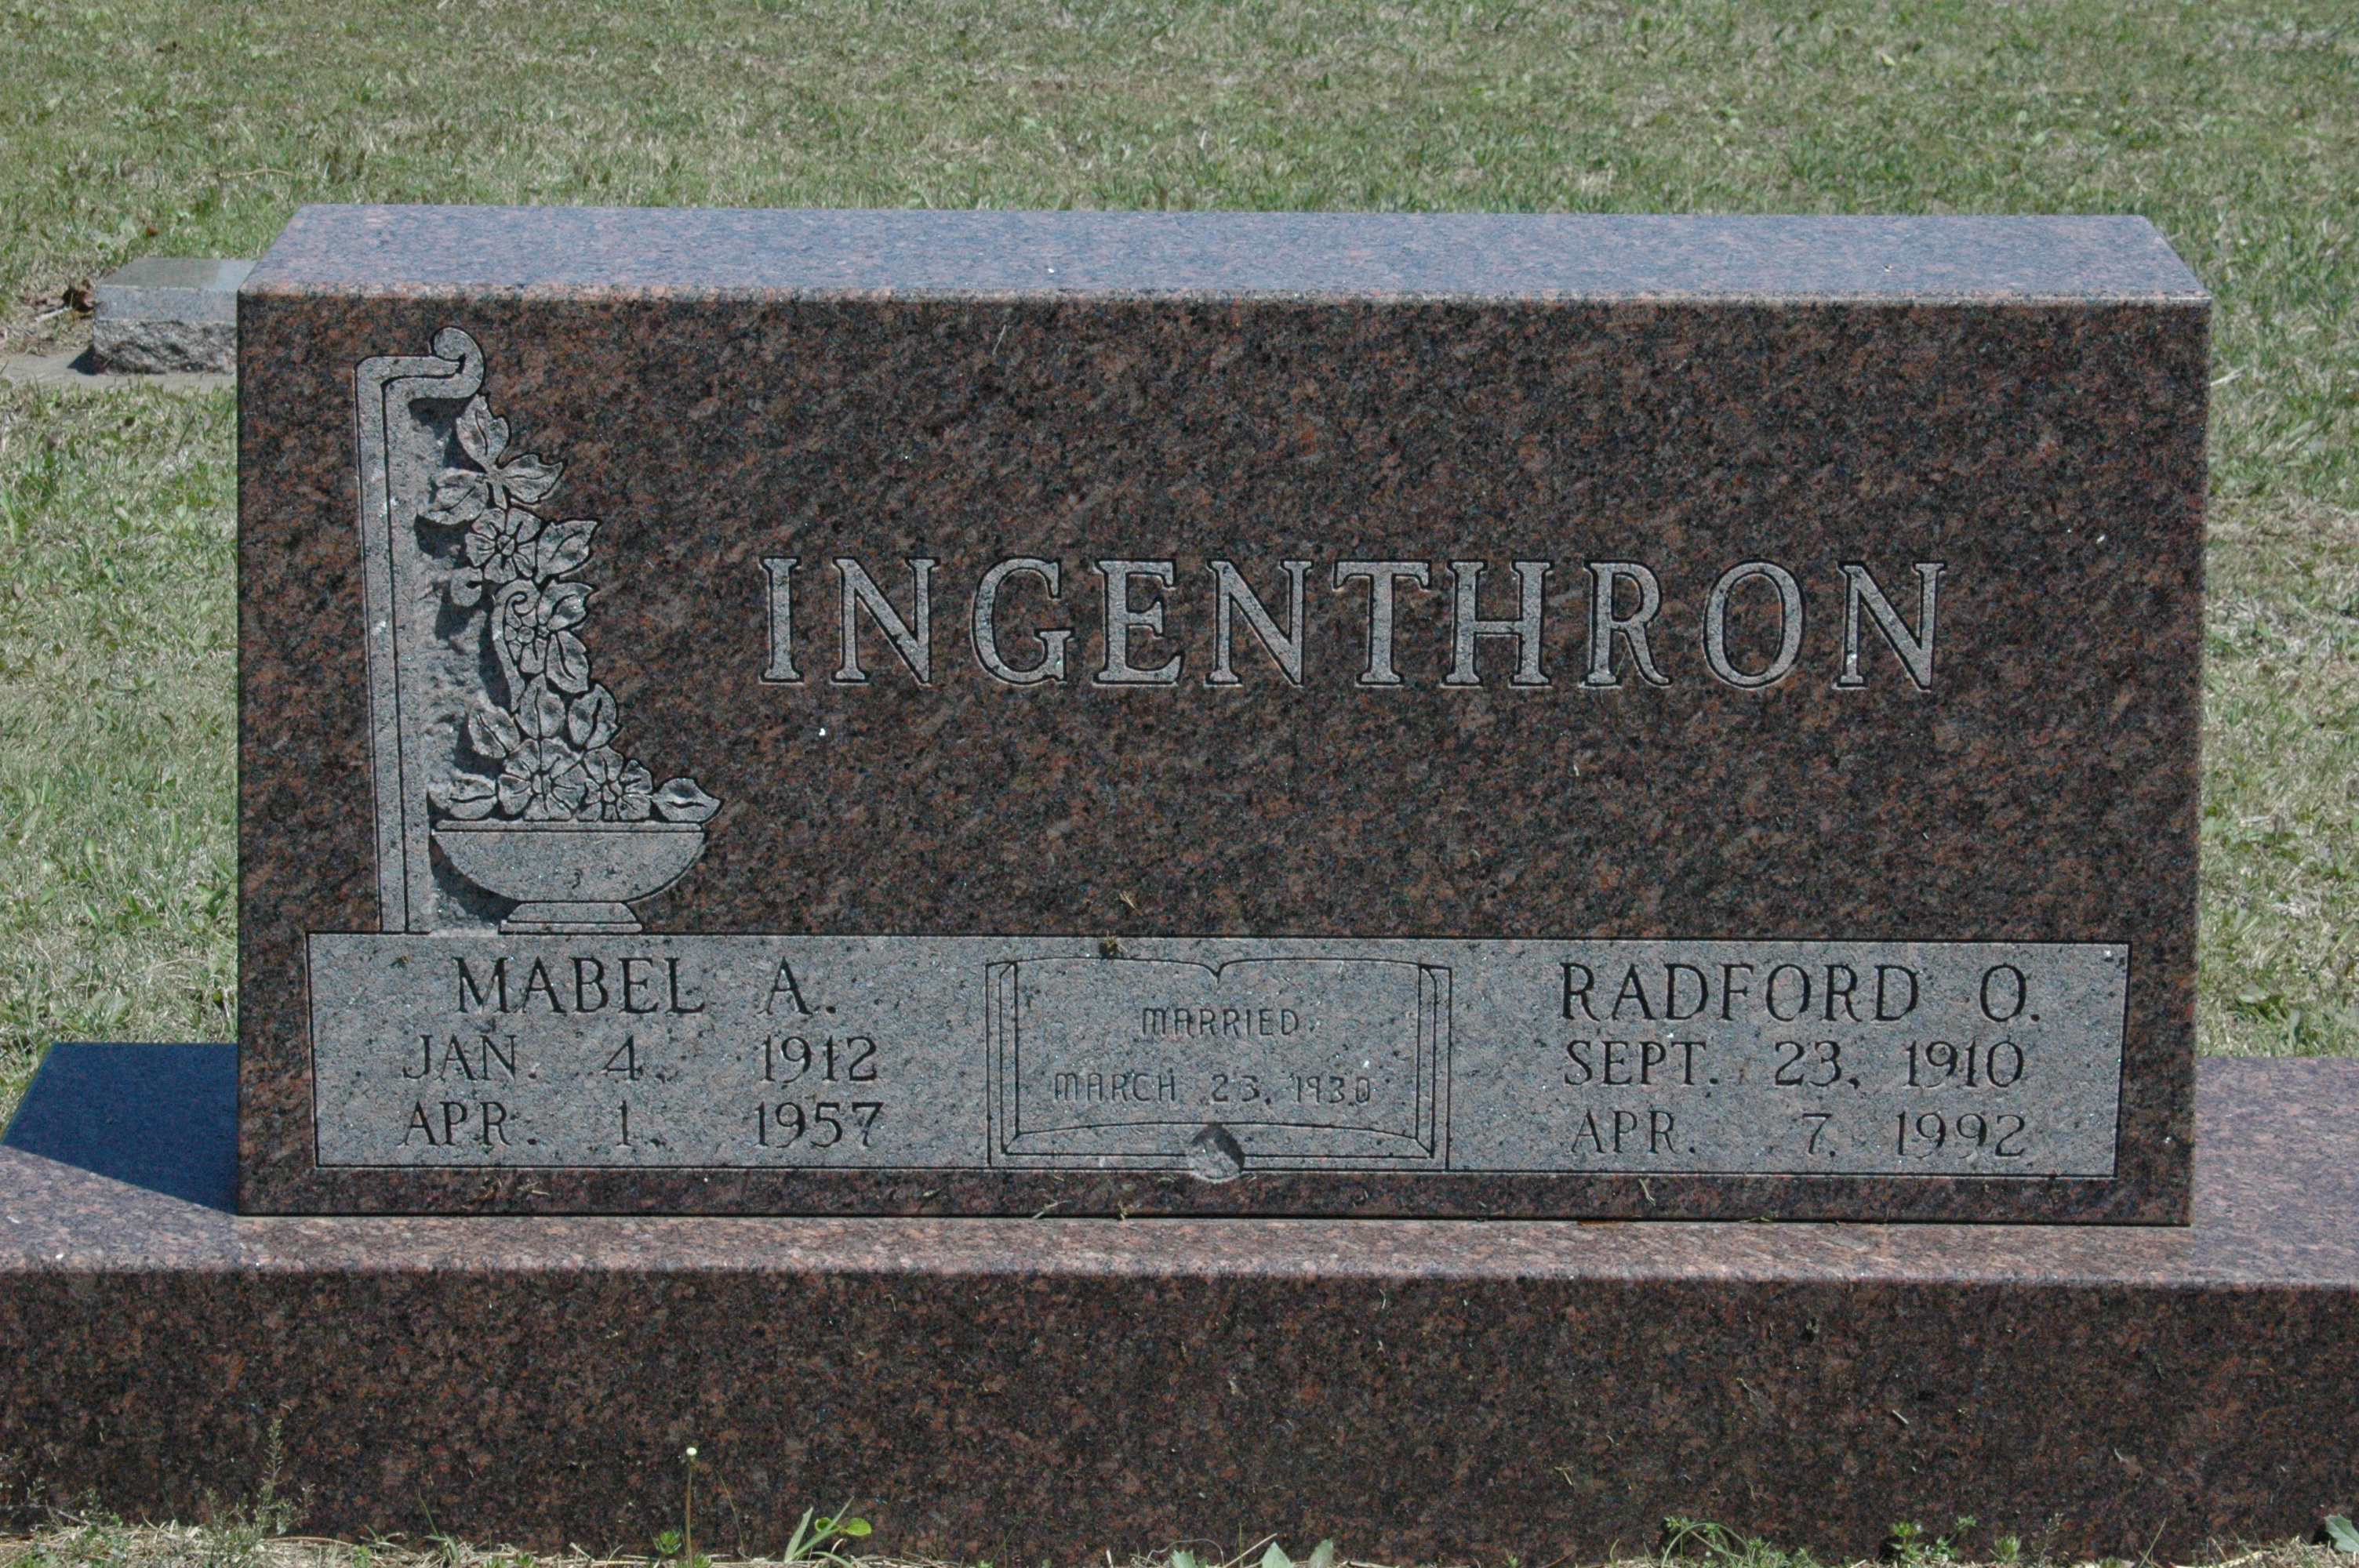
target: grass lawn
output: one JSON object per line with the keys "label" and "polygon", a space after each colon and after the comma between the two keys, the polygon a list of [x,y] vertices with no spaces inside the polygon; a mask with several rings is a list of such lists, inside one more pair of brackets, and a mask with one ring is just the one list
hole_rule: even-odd
{"label": "grass lawn", "polygon": [[[955,1568],[937,1562],[851,1553],[864,1542],[823,1539],[818,1551],[765,1558],[687,1552],[677,1533],[637,1550],[663,1555],[592,1555],[580,1549],[546,1556],[436,1536],[424,1542],[383,1541],[362,1544],[268,1532],[289,1517],[284,1510],[265,1520],[240,1508],[223,1521],[202,1526],[136,1527],[105,1518],[62,1514],[37,1534],[0,1538],[0,1568]],[[1658,1555],[1622,1555],[1586,1568],[1825,1568],[1810,1554],[1707,1525],[1709,1540],[1681,1539]],[[1124,1568],[1386,1568],[1351,1558],[1336,1542],[1284,1544],[1265,1537],[1221,1551],[1201,1542],[1161,1555],[1130,1558]],[[1990,1541],[1962,1530],[1958,1541],[1918,1541],[1882,1564],[1852,1564],[1853,1568],[2071,1568],[2015,1541]],[[2353,1557],[2325,1546],[2284,1541],[2258,1549],[2221,1544],[2196,1561],[2206,1568],[2350,1568]],[[2123,1560],[2109,1559],[2076,1568],[2134,1568]]]}
{"label": "grass lawn", "polygon": [[[340,0],[133,0],[102,5],[0,1],[0,352],[56,347],[76,330],[63,291],[139,254],[256,254],[301,200],[1819,211],[2138,211],[2155,220],[2218,296],[2201,1025],[2207,1051],[2357,1053],[2359,713],[2359,16],[2349,5],[2214,0],[1950,0],[1924,5],[1733,3],[1112,3],[1071,8],[1027,0],[749,0],[584,7],[524,0],[449,0],[392,10]],[[233,408],[226,394],[81,396],[0,390],[0,1107],[49,1039],[225,1037],[233,1011]]]}

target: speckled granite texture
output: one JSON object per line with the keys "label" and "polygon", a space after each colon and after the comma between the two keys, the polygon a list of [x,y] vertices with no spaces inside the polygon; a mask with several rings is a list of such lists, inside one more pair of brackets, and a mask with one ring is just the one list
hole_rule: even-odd
{"label": "speckled granite texture", "polygon": [[[242,1205],[253,1212],[1158,1213],[2037,1219],[2180,1224],[2188,1217],[2207,297],[2141,220],[1648,219],[683,212],[311,208],[299,212],[241,292]],[[601,666],[643,750],[726,801],[701,862],[642,912],[652,930],[2126,941],[2133,953],[2116,1180],[1254,1174],[1225,1184],[1065,1173],[475,1173],[315,1168],[302,938],[375,925],[352,413],[353,366],[371,354],[419,354],[446,324],[473,335],[518,448],[564,463],[567,514],[603,519],[593,563]],[[1099,557],[1171,557],[1186,580],[1229,555],[1266,578],[1281,557],[1489,560],[1501,596],[1511,558],[1552,558],[1549,688],[1444,690],[1448,594],[1404,609],[1398,690],[1356,686],[1365,595],[1311,594],[1308,680],[1168,690],[995,686],[965,653],[965,594],[984,564],[1016,554],[1064,560],[1080,625]],[[1714,575],[1742,558],[1794,562],[1811,607],[1799,676],[1760,693],[1712,684],[1691,637],[1663,644],[1671,687],[1581,689],[1582,560],[1643,559],[1662,578],[1665,624],[1693,628]],[[762,685],[761,557],[940,559],[939,680],[832,686],[818,643],[803,685]],[[1868,689],[1835,692],[1843,562],[1866,557],[1899,584],[1910,561],[1942,561],[1939,688],[1918,694],[1872,633]],[[818,636],[830,609],[814,577],[803,613]]]}
{"label": "speckled granite texture", "polygon": [[2195,1551],[2209,1539],[2293,1535],[2359,1502],[2359,1063],[2207,1062],[2193,1227],[1672,1224],[549,1217],[234,1217],[0,1148],[0,1474],[17,1500],[37,1482],[134,1514],[190,1516],[204,1493],[252,1484],[274,1418],[317,1532],[448,1530],[476,1540],[639,1549],[676,1520],[679,1449],[701,1446],[700,1539],[728,1549],[777,1548],[801,1508],[856,1500],[894,1553],[1055,1563],[1274,1530],[1385,1561],[1548,1559],[1650,1547],[1667,1511],[1702,1516],[1846,1558],[1871,1554],[1890,1522],[1966,1513],[2067,1560]]}
{"label": "speckled granite texture", "polygon": [[1695,300],[2203,303],[2203,291],[2158,232],[2141,220],[2113,217],[1832,217],[1082,212],[381,207],[304,208],[271,248],[257,283],[269,291],[432,296],[538,294],[687,299],[727,297],[1073,299],[1146,297],[1433,301]]}

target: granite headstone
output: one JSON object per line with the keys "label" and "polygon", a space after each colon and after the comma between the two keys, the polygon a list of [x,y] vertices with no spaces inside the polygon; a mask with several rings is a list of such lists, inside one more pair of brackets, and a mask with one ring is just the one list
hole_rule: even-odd
{"label": "granite headstone", "polygon": [[304,208],[241,288],[241,1205],[253,1211],[1772,1217],[2184,1223],[2189,1214],[2206,296],[2151,226],[2127,218],[1781,219]]}

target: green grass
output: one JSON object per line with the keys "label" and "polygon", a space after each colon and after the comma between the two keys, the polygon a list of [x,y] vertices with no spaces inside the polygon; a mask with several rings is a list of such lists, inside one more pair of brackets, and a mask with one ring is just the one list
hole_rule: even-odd
{"label": "green grass", "polygon": [[[551,1554],[479,1545],[440,1535],[426,1541],[376,1540],[364,1544],[270,1532],[234,1509],[223,1519],[201,1526],[125,1524],[108,1517],[60,1512],[44,1527],[26,1535],[0,1536],[0,1568],[952,1568],[935,1560],[842,1552],[842,1541],[823,1552],[753,1556],[742,1546],[716,1557],[681,1553],[676,1541],[663,1555],[590,1555],[578,1547]],[[1561,1558],[1539,1549],[1528,1562],[1564,1568],[1821,1568],[1811,1555],[1707,1525],[1717,1533],[1708,1540],[1680,1538],[1657,1553],[1621,1552],[1604,1562]],[[1387,1568],[1348,1555],[1348,1543],[1295,1543],[1296,1557],[1266,1535],[1232,1556],[1199,1548],[1118,1559],[1110,1552],[1092,1560],[1137,1568]],[[2350,1568],[2353,1557],[2319,1545],[2287,1541],[2258,1548],[2218,1543],[2191,1561],[2200,1568]],[[1902,1568],[2133,1568],[2118,1558],[2076,1565],[2033,1550],[1990,1555],[1949,1551],[1945,1542],[1897,1552],[1883,1562]],[[1847,1568],[1880,1568],[1860,1562]]]}
{"label": "green grass", "polygon": [[0,397],[0,1074],[13,1080],[29,1071],[34,1047],[52,1038],[222,1038],[233,1025],[234,989],[233,433],[229,399],[152,393],[52,401],[15,387]]}
{"label": "green grass", "polygon": [[[345,0],[0,5],[0,349],[49,344],[71,318],[36,319],[69,286],[139,254],[256,254],[299,200],[1570,210],[2131,211],[2152,217],[2216,293],[2215,602],[2204,850],[2202,1038],[2210,1050],[2359,1051],[2353,975],[2352,636],[2359,624],[2359,20],[2347,5],[2107,0],[1884,4],[1234,3],[1063,6],[1017,0],[561,5],[525,0],[450,0],[393,11]],[[0,1022],[16,1060],[49,1037],[221,1034],[229,965],[228,399],[90,406],[18,393],[5,399],[0,535],[0,881],[10,946]]]}
{"label": "green grass", "polygon": [[2213,521],[2207,646],[2206,797],[2202,827],[2204,979],[2198,1015],[2205,1046],[2216,1052],[2349,1054],[2359,1038],[2354,973],[2359,970],[2359,512],[2299,503],[2223,505]]}

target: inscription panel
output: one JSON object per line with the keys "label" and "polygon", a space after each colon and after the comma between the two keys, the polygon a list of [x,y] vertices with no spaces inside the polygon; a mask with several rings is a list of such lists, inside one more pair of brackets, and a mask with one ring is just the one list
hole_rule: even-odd
{"label": "inscription panel", "polygon": [[308,953],[319,1162],[326,1167],[423,1166],[1183,1170],[1215,1182],[1258,1170],[1906,1175],[2025,1178],[2114,1174],[2129,950],[2121,944],[1216,939],[351,934],[313,935]]}
{"label": "inscription panel", "polygon": [[1446,1082],[1450,970],[1409,958],[1266,957],[1212,963],[1093,958],[1024,959],[991,967],[996,1163],[1056,1167],[1077,1160],[1168,1162],[1179,1147],[1193,1170],[1233,1173],[1245,1165],[1442,1168],[1440,1093]]}

